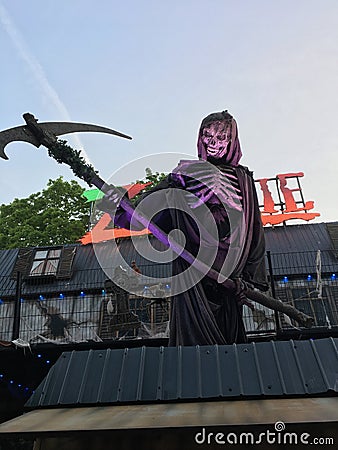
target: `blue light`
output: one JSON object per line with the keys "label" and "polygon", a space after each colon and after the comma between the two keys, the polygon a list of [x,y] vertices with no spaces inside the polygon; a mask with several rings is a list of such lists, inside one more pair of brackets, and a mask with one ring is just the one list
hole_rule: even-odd
{"label": "blue light", "polygon": [[20,302],[23,303],[24,301],[23,297],[22,299],[21,297]]}
{"label": "blue light", "polygon": [[37,357],[40,358],[43,356],[40,354],[38,354]]}
{"label": "blue light", "polygon": [[85,294],[82,290],[80,293],[80,296],[84,297],[85,295]]}
{"label": "blue light", "polygon": [[331,276],[331,280],[333,281],[336,280],[336,275],[334,272]]}
{"label": "blue light", "polygon": [[102,291],[102,295],[105,295],[106,293],[104,289],[102,289],[101,293]]}
{"label": "blue light", "polygon": [[29,391],[29,388],[27,387],[25,387],[25,391]]}
{"label": "blue light", "polygon": [[2,374],[0,374],[0,378],[3,378],[5,376]]}
{"label": "blue light", "polygon": [[21,388],[23,386],[21,384],[17,384],[19,385],[17,386]]}
{"label": "blue light", "polygon": [[0,299],[0,304],[3,304],[4,303],[2,299]]}
{"label": "blue light", "polygon": [[64,298],[64,294],[62,293],[60,293],[59,296],[60,299],[63,299]]}
{"label": "blue light", "polygon": [[14,384],[14,381],[12,380],[9,381],[10,384]]}
{"label": "blue light", "polygon": [[42,296],[40,293],[39,298],[41,301],[45,299],[43,295]]}
{"label": "blue light", "polygon": [[307,277],[307,280],[310,281],[312,280],[312,275],[309,274]]}
{"label": "blue light", "polygon": [[289,281],[287,276],[284,276],[283,280],[282,281],[286,283]]}
{"label": "blue light", "polygon": [[50,364],[50,360],[46,360],[46,364]]}
{"label": "blue light", "polygon": [[170,289],[170,285],[168,284],[167,283],[165,287],[168,289]]}

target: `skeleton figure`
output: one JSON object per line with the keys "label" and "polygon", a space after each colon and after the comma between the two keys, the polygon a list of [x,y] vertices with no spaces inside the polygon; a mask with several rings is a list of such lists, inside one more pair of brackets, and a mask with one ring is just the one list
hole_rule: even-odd
{"label": "skeleton figure", "polygon": [[[219,273],[239,281],[244,280],[263,290],[267,289],[264,255],[265,251],[263,232],[253,178],[249,170],[238,163],[242,155],[239,141],[236,120],[226,111],[211,114],[202,121],[197,142],[199,160],[182,160],[168,177],[141,197],[140,204],[145,212],[160,211],[157,215],[149,214],[156,224],[168,233],[176,228],[185,236],[185,248],[194,256],[199,255],[199,249],[204,247],[206,258],[204,262]],[[243,296],[240,290],[235,294],[229,292],[206,273],[199,281],[190,286],[186,291],[174,295],[172,301],[169,345],[207,345],[245,342],[246,335],[242,318],[242,310]],[[172,262],[174,280],[178,274],[180,283],[189,264],[179,256]],[[118,208],[114,217],[115,223],[125,228],[130,225],[129,218],[122,208]],[[168,198],[177,200],[177,207],[168,201],[167,209],[165,205]],[[112,192],[108,199],[116,203],[116,195]],[[235,246],[235,258],[228,258]],[[207,260],[212,253],[216,256]],[[161,192],[160,196],[150,194]],[[217,232],[211,232],[214,226]]]}

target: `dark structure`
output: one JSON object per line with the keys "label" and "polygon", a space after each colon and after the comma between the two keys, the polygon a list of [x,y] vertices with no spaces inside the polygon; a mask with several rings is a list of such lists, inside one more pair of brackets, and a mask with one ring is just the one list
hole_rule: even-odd
{"label": "dark structure", "polygon": [[[10,342],[18,338],[32,345],[101,342],[100,319],[109,300],[105,287],[107,276],[97,259],[97,255],[106,255],[108,242],[94,245],[73,245],[43,249],[46,259],[40,260],[41,268],[37,272],[36,255],[41,254],[42,248],[26,248],[0,251],[0,340]],[[321,223],[268,228],[264,229],[267,252],[267,273],[277,298],[293,303],[314,317],[315,323],[312,329],[302,329],[300,334],[310,336],[317,330],[333,330],[337,324],[337,246],[337,223]],[[129,299],[129,309],[137,315],[142,323],[152,323],[153,327],[168,320],[168,314],[164,317],[164,309],[168,312],[169,297],[161,302],[161,288],[170,291],[171,286],[143,285],[143,276],[154,274],[158,279],[170,277],[171,263],[151,264],[135,252],[134,246],[128,238],[119,242],[119,251],[127,262],[137,259],[137,263],[143,273],[136,278],[131,271],[121,270],[121,277],[126,276],[138,289],[139,296],[131,295]],[[255,304],[255,311],[244,305],[243,317],[247,335],[252,336],[269,332],[273,335],[287,333],[299,333],[301,328],[279,315],[283,323],[276,324],[274,312]],[[53,337],[51,330],[51,317],[57,315],[64,322],[66,333]],[[53,266],[53,272],[46,273],[43,268],[55,250],[59,250],[57,264]],[[106,261],[106,269],[114,266],[114,254],[110,254]],[[254,312],[263,312],[266,317],[265,323],[258,322]],[[149,238],[160,250],[160,245],[155,238]],[[142,337],[155,338],[157,333],[151,333]],[[139,240],[142,249],[142,236]],[[18,281],[18,272],[22,275]],[[150,302],[154,308],[150,311]]]}
{"label": "dark structure", "polygon": [[[108,333],[108,337],[110,333],[123,331],[133,329],[138,329],[141,325],[139,317],[134,313],[130,311],[130,303],[128,291],[120,287],[110,280],[106,280],[104,285],[105,287],[105,291],[110,297],[107,304],[108,319],[106,325]],[[128,280],[133,277],[125,277],[126,286],[128,284]]]}
{"label": "dark structure", "polygon": [[[49,433],[67,432],[65,417],[74,424],[74,412],[79,420],[66,444],[70,448],[77,439],[79,430],[96,428],[89,418],[95,417],[105,430],[102,434],[114,433],[114,440],[130,441],[131,449],[137,440],[151,438],[158,432],[158,438],[178,446],[187,436],[186,429],[177,425],[179,421],[199,433],[204,424],[217,433],[217,424],[229,424],[223,430],[249,430],[262,430],[279,420],[289,423],[286,429],[304,431],[299,421],[312,423],[310,434],[333,436],[331,428],[337,425],[332,411],[337,411],[332,384],[335,370],[336,341],[331,339],[338,336],[337,223],[282,226],[264,229],[266,243],[267,273],[276,296],[311,314],[316,322],[310,330],[300,327],[282,315],[258,305],[252,309],[244,305],[243,318],[249,343],[235,346],[167,349],[170,300],[163,302],[157,292],[162,286],[143,286],[142,277],[149,274],[165,277],[171,273],[171,264],[149,265],[137,255],[129,239],[121,240],[118,248],[127,262],[135,260],[143,273],[137,279],[140,294],[129,297],[129,311],[137,316],[138,325],[118,332],[106,327],[113,316],[108,314],[107,305],[110,299],[114,303],[116,297],[110,297],[106,274],[97,262],[97,253],[106,254],[107,244],[66,246],[55,253],[56,248],[43,249],[39,248],[6,250],[0,252],[0,311],[1,331],[0,359],[1,422],[22,414],[26,402],[31,397],[30,408],[37,409],[19,419],[18,428],[0,428],[3,437],[23,432],[25,419],[35,431],[24,436],[40,436],[47,431],[34,425],[33,418],[41,425],[60,424],[58,429],[50,427]],[[40,399],[43,403],[54,392],[55,403],[36,405],[37,397],[32,395],[57,360],[57,365],[44,381],[45,395]],[[67,370],[73,381],[82,385],[80,391],[66,380],[61,390],[51,381],[57,373],[61,382]],[[60,254],[59,264],[52,274],[43,272],[48,258]],[[159,427],[157,431],[150,427],[149,422],[135,423],[140,417],[155,417]],[[231,358],[232,374],[221,371],[223,357]],[[216,377],[209,386],[205,381],[207,360],[215,368],[208,376]],[[42,249],[46,256],[39,273],[35,264]],[[61,328],[51,328],[53,316],[64,321]],[[118,389],[109,391],[106,384],[113,376]],[[81,435],[81,446],[95,446],[91,437],[86,444]],[[74,391],[73,404],[67,396],[68,388]],[[128,419],[119,428],[116,423],[122,416]],[[74,408],[78,401],[84,402],[87,397],[89,407],[82,403],[80,408]],[[169,426],[177,430],[170,438]],[[55,445],[60,447],[62,440],[54,439]],[[187,415],[192,418],[187,422],[181,421]],[[113,263],[115,255],[110,255],[109,263]],[[79,379],[78,364],[83,368]],[[113,360],[116,372],[111,372]],[[126,403],[136,400],[132,406]],[[177,417],[175,424],[170,418]],[[154,245],[160,245],[155,238]]]}
{"label": "dark structure", "polygon": [[[26,402],[26,414],[0,426],[0,437],[25,437],[36,439],[35,448],[40,450],[130,448],[193,448],[203,443],[215,449],[220,444],[260,444],[263,449],[275,443],[291,448],[300,443],[333,445],[337,438],[337,322],[337,285],[336,281],[338,228],[336,223],[283,227],[265,230],[268,243],[266,257],[268,273],[262,271],[264,254],[260,239],[249,236],[249,251],[258,250],[256,264],[250,268],[247,260],[238,260],[246,265],[237,273],[258,286],[269,275],[272,293],[313,315],[315,328],[307,330],[261,307],[244,306],[245,335],[251,343],[176,347],[167,347],[167,334],[155,329],[159,321],[169,322],[163,291],[174,286],[145,286],[139,276],[133,299],[107,280],[107,271],[115,271],[114,254],[109,253],[105,268],[97,262],[98,251],[107,256],[105,243],[97,247],[74,245],[63,247],[21,249],[0,252],[0,271],[1,368],[0,379],[2,421],[21,413]],[[48,146],[58,161],[63,162],[64,146],[48,133],[48,124],[39,125],[32,115],[25,115],[27,127],[14,129],[14,138]],[[217,119],[214,129],[212,125],[202,126],[201,141],[208,141],[207,151],[210,159],[228,154],[230,166],[237,167],[240,155],[239,146],[209,145],[209,141],[220,131],[226,134],[219,141],[228,141],[227,128],[220,130]],[[225,176],[234,180],[226,196],[231,199],[235,212],[241,203],[245,212],[255,221],[256,215],[245,209],[245,194],[239,174],[231,169]],[[126,261],[136,260],[142,273],[172,273],[170,264],[145,265],[134,253],[126,239],[119,250],[124,252]],[[77,158],[73,170],[85,179],[103,184],[92,168],[86,166]],[[216,225],[226,241],[227,232],[219,205],[211,202]],[[0,137],[0,157],[5,157],[3,147],[13,139],[13,130],[6,130]],[[112,318],[105,336],[103,326],[108,316]],[[79,154],[69,148],[68,154],[71,161]],[[203,186],[201,201],[210,196]],[[186,183],[180,172],[174,181]],[[200,187],[192,182],[192,191]],[[148,339],[140,332],[146,330]],[[202,133],[207,129],[211,136]]]}
{"label": "dark structure", "polygon": [[77,449],[135,448],[146,449],[162,449],[198,448],[198,444],[208,444],[208,448],[218,448],[219,444],[260,444],[263,449],[275,444],[283,444],[283,448],[290,448],[298,444],[322,442],[332,446],[337,438],[338,411],[337,406],[338,339],[328,338],[319,340],[267,342],[223,346],[139,348],[132,349],[67,352],[62,355],[27,403],[27,414],[0,427],[0,432],[9,437],[19,431],[22,437],[36,436],[38,448],[53,450],[58,448]]}
{"label": "dark structure", "polygon": [[[52,251],[60,250],[58,264],[52,273],[37,272],[35,255],[41,252],[42,248],[31,248],[7,250],[0,251],[0,318],[1,322],[0,341],[10,341],[19,338],[33,344],[48,343],[37,336],[48,330],[44,324],[48,319],[48,314],[59,312],[64,319],[77,324],[77,335],[55,343],[84,342],[95,339],[95,335],[101,336],[95,315],[100,315],[101,304],[108,301],[105,286],[107,276],[98,262],[97,255],[105,255],[108,243],[102,243],[94,245],[70,245],[63,248],[55,247],[44,249],[46,258],[40,262],[43,268]],[[317,327],[328,326],[319,306],[310,306],[319,298],[318,304],[326,304],[332,327],[337,323],[336,313],[337,285],[337,223],[317,224],[292,225],[265,229],[266,250],[271,262],[271,270],[267,270],[267,274],[273,282],[276,297],[303,305],[303,309],[311,309],[311,314],[315,319],[315,327],[307,331],[310,336]],[[147,322],[145,315],[146,307],[141,306],[141,300],[146,299],[150,303],[161,296],[157,294],[159,286],[143,285],[143,277],[152,274],[159,278],[169,277],[171,272],[171,263],[151,264],[135,252],[132,242],[127,238],[119,242],[119,251],[127,262],[137,259],[138,266],[143,270],[140,276],[134,277],[131,271],[122,271],[123,276],[130,277],[135,286],[139,286],[139,302],[134,295],[129,299],[131,311],[137,311],[138,307],[143,322]],[[270,311],[273,322],[271,327],[257,328],[249,319],[252,310],[245,306],[244,315],[247,334],[271,330],[281,332],[287,328],[278,328],[274,322],[274,314]],[[106,268],[114,265],[114,254],[110,254],[106,261]],[[17,302],[21,313],[19,319],[15,315]],[[160,249],[160,244],[153,238],[149,238]],[[19,271],[21,275],[19,282],[16,276]],[[143,237],[139,241],[142,249]],[[19,327],[13,326],[16,320]],[[164,287],[170,291],[170,285]],[[320,268],[317,262],[320,257]],[[265,308],[257,306],[261,311]]]}

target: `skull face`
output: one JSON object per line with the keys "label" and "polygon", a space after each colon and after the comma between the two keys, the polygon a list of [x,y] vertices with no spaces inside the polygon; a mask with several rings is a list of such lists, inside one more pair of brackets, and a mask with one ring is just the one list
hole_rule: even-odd
{"label": "skull face", "polygon": [[229,146],[231,142],[231,123],[224,121],[216,121],[205,127],[202,132],[202,141],[207,151],[207,155],[218,159],[222,158],[226,155]]}

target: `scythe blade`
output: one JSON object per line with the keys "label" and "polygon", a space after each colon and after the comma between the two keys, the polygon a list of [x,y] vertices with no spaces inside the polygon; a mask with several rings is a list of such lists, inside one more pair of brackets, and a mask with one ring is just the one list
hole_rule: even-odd
{"label": "scythe blade", "polygon": [[[128,139],[133,139],[129,136],[109,128],[91,124],[71,122],[44,122],[40,123],[37,123],[38,127],[42,132],[54,137],[77,132],[90,132],[105,133]],[[42,143],[30,129],[28,126],[19,126],[0,132],[0,157],[4,159],[9,159],[5,152],[5,148],[9,143],[17,141],[22,141],[30,143],[38,148]]]}

